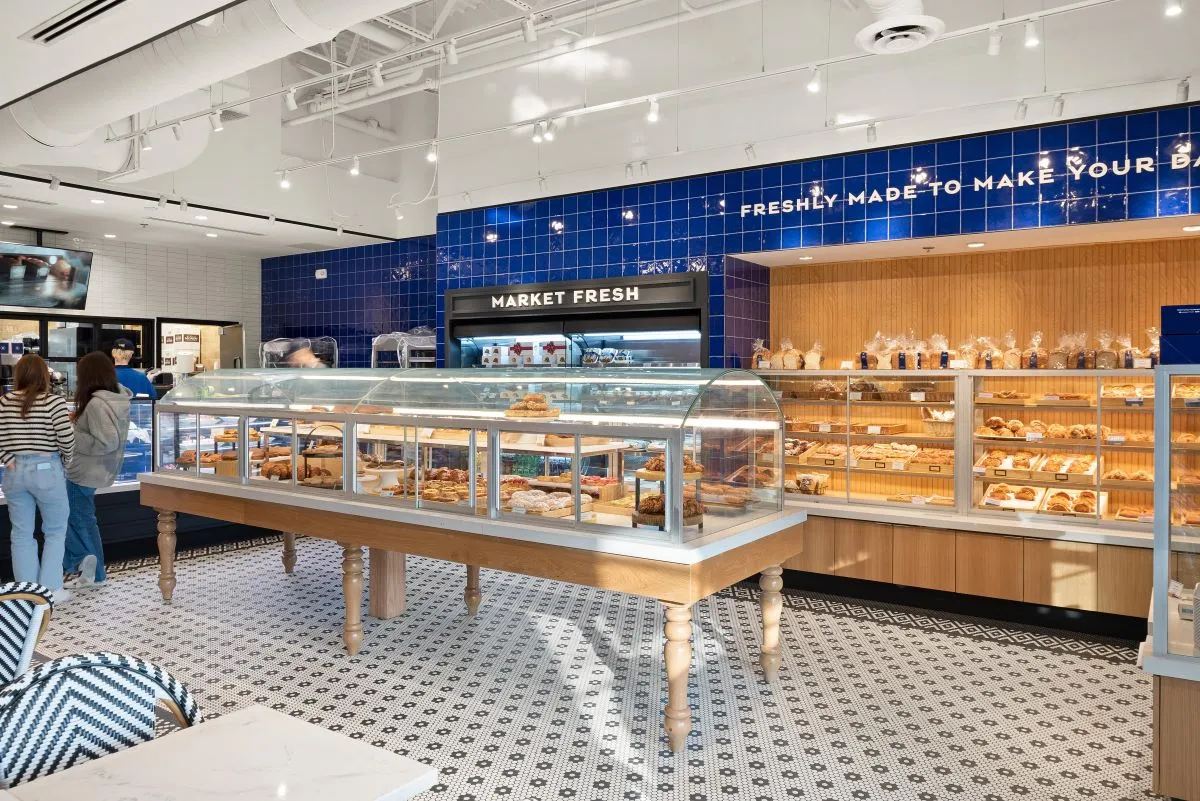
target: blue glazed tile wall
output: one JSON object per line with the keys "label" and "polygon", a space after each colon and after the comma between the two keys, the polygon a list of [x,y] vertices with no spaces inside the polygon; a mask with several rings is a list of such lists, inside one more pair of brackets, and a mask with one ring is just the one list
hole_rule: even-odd
{"label": "blue glazed tile wall", "polygon": [[[262,261],[263,341],[281,337],[333,336],[338,342],[341,367],[369,367],[371,341],[377,334],[409,330],[419,325],[434,326],[435,261],[434,237],[426,236],[368,246],[266,259]],[[313,273],[322,267],[328,271],[328,278],[316,281]]]}
{"label": "blue glazed tile wall", "polygon": [[[807,160],[438,215],[436,239],[436,268],[430,290],[398,291],[391,314],[398,319],[436,322],[440,359],[444,358],[444,293],[450,289],[702,270],[709,275],[712,366],[744,363],[754,337],[766,336],[769,274],[743,261],[727,268],[726,257],[741,253],[1194,214],[1200,214],[1200,172],[1191,140],[1200,133],[1200,103]],[[322,333],[378,327],[361,321],[353,303],[334,315],[302,298],[304,279],[276,278],[264,262],[264,337],[317,326]],[[877,191],[885,198],[888,190],[910,187],[909,194],[875,203],[847,203],[848,196]],[[397,243],[398,251],[429,253],[428,237]],[[1125,170],[1126,160],[1151,159],[1155,167],[1150,171]],[[1174,170],[1171,156],[1189,152],[1194,163]],[[974,180],[993,178],[993,187],[974,191]],[[944,191],[951,181],[962,182],[961,192]],[[999,186],[1003,175],[1011,176],[1014,186]],[[778,214],[754,214],[755,205]]]}

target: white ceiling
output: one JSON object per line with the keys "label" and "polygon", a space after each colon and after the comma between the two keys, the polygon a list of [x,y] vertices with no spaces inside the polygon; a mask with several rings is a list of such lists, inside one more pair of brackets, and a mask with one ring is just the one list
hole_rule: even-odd
{"label": "white ceiling", "polygon": [[[385,240],[346,233],[340,236],[335,232],[279,220],[274,222],[238,213],[209,210],[190,205],[186,213],[173,201],[161,209],[156,198],[128,197],[99,190],[81,189],[66,185],[53,192],[45,182],[0,176],[0,221],[11,221],[17,227],[68,232],[67,236],[99,240],[112,233],[118,241],[129,241],[259,258],[272,256],[375,244]],[[0,227],[0,239],[4,239],[7,227]],[[2,208],[14,204],[16,209]]]}
{"label": "white ceiling", "polygon": [[0,106],[151,39],[190,21],[202,18],[230,4],[230,0],[128,0],[47,46],[20,39],[26,32],[76,4],[79,0],[0,0],[0,18],[3,22],[2,46],[0,50]]}

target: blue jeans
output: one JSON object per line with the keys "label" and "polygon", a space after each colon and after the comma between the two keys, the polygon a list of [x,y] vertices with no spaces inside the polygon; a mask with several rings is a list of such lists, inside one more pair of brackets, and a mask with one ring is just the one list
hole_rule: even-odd
{"label": "blue jeans", "polygon": [[[13,568],[16,581],[36,581],[51,590],[61,589],[63,578],[62,565],[69,510],[65,475],[59,454],[30,454],[16,456],[5,469],[2,484],[8,507],[11,526],[10,537]],[[37,543],[34,537],[36,511],[41,511],[44,546],[40,562]]]}
{"label": "blue jeans", "polygon": [[98,583],[106,580],[102,541],[95,510],[95,497],[96,489],[78,485],[68,479],[66,483],[70,509],[63,566],[64,572],[69,573],[77,571],[83,558],[88,555],[95,555],[97,562],[95,579]]}

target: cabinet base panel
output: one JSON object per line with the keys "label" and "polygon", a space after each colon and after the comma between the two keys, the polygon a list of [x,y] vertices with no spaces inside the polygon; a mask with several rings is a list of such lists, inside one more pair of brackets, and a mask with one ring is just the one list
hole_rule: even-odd
{"label": "cabinet base panel", "polygon": [[1036,628],[1051,629],[1111,640],[1134,649],[1146,636],[1146,620],[1142,618],[1056,607],[871,581],[792,570],[784,570],[784,588],[834,595],[868,602],[892,604]]}

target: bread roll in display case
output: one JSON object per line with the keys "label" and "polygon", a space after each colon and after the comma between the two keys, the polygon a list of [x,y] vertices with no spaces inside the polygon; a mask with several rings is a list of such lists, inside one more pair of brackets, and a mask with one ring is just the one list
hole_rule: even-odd
{"label": "bread roll in display case", "polygon": [[263,370],[221,371],[189,377],[158,403],[156,472],[192,475],[208,482],[268,487],[283,493],[300,493],[508,521],[525,520],[535,526],[670,543],[684,543],[744,528],[759,518],[783,511],[783,415],[766,382],[751,372],[732,370],[641,370],[523,369],[512,371]]}

